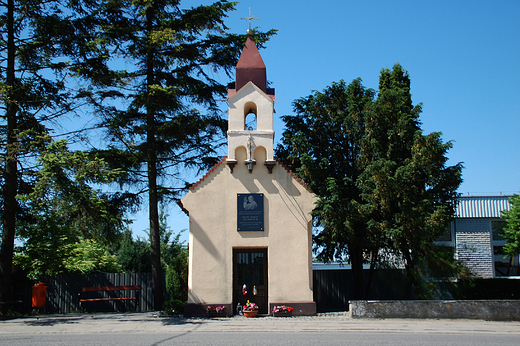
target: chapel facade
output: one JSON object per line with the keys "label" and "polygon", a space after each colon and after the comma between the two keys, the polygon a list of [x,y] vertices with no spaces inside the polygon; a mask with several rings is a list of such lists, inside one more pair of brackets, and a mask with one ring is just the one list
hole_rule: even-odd
{"label": "chapel facade", "polygon": [[[273,120],[275,99],[273,89],[268,88],[265,65],[252,37],[249,36],[236,67],[236,77],[235,88],[228,91],[228,154],[201,179],[190,187],[190,191],[181,199],[180,205],[189,216],[189,255],[188,302],[185,308],[185,316],[205,316],[207,306],[226,306],[226,311],[229,316],[236,314],[247,301],[257,303],[260,314],[271,314],[274,306],[284,304],[294,307],[294,315],[314,315],[317,307],[313,301],[312,245],[312,214],[316,197],[306,185],[273,156],[274,135]],[[249,126],[245,121],[252,118],[257,125]]]}

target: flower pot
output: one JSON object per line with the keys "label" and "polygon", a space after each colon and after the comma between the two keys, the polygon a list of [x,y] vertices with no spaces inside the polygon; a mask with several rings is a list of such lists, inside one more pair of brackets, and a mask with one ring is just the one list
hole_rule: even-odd
{"label": "flower pot", "polygon": [[284,310],[280,310],[282,311],[274,312],[273,311],[273,316],[276,317],[291,317],[292,315],[292,311]]}
{"label": "flower pot", "polygon": [[248,318],[252,317],[256,317],[256,316],[258,312],[258,310],[253,310],[251,311],[243,311],[243,315]]}

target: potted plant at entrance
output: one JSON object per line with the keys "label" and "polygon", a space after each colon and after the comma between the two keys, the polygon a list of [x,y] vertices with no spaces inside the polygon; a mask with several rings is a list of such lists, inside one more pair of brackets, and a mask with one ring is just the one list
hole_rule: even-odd
{"label": "potted plant at entrance", "polygon": [[243,306],[242,311],[244,316],[249,318],[250,317],[256,317],[256,316],[258,312],[258,307],[255,303],[251,302],[248,300],[246,304]]}
{"label": "potted plant at entrance", "polygon": [[293,313],[294,310],[293,307],[288,306],[284,305],[273,306],[273,316],[276,317],[291,317]]}

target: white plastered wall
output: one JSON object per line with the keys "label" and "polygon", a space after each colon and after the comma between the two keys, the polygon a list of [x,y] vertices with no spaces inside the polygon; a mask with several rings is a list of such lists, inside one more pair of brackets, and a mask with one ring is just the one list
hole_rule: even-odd
{"label": "white plastered wall", "polygon": [[[190,217],[189,254],[189,303],[210,304],[232,303],[233,263],[233,248],[242,248],[263,247],[268,249],[268,302],[313,302],[312,288],[311,221],[310,213],[314,207],[315,197],[278,163],[274,168],[272,174],[268,174],[265,166],[257,164],[251,174],[243,162],[238,162],[232,174],[224,161],[181,200],[182,204],[189,212]],[[237,232],[237,193],[264,193],[264,222],[265,230],[261,232]]]}

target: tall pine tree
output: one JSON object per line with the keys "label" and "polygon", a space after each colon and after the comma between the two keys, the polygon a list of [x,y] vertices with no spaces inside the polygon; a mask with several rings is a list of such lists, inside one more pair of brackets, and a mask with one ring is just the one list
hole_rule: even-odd
{"label": "tall pine tree", "polygon": [[31,179],[26,177],[39,168],[35,166],[35,159],[46,143],[44,134],[49,132],[48,126],[56,122],[59,117],[72,109],[70,102],[73,98],[67,90],[64,81],[66,64],[61,61],[63,42],[61,33],[54,24],[73,21],[76,8],[83,8],[84,1],[73,1],[69,9],[62,1],[8,0],[0,4],[0,24],[1,28],[0,53],[2,63],[0,67],[0,104],[4,112],[1,116],[1,152],[3,157],[2,164],[2,242],[0,252],[0,274],[4,299],[10,299],[13,252],[17,221],[25,211],[15,196],[25,193],[31,189]]}
{"label": "tall pine tree", "polygon": [[[211,5],[182,9],[180,0],[107,0],[102,2],[99,14],[104,24],[100,26],[95,42],[99,43],[100,51],[110,53],[107,59],[100,57],[101,69],[89,68],[90,59],[78,67],[77,72],[92,81],[91,97],[97,107],[96,112],[102,119],[100,126],[107,130],[108,147],[100,146],[99,151],[115,166],[124,168],[128,174],[119,183],[126,184],[138,197],[145,194],[149,210],[152,272],[154,291],[154,309],[160,310],[164,301],[163,294],[159,221],[159,204],[164,198],[175,197],[179,191],[187,186],[178,173],[190,167],[200,169],[206,168],[216,162],[218,144],[217,139],[223,138],[227,123],[222,119],[217,100],[224,100],[228,88],[218,80],[219,72],[231,73],[247,36],[227,34],[224,20],[228,12],[234,9],[235,3],[218,1]],[[268,39],[275,31],[256,34],[260,43]],[[112,83],[117,80],[118,86]]]}

